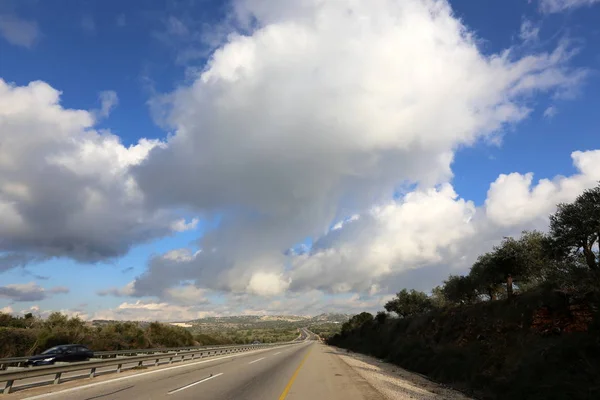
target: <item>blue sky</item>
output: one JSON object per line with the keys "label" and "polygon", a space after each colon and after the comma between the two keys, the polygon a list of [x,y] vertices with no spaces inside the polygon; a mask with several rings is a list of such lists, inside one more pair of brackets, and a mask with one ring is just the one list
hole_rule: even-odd
{"label": "blue sky", "polygon": [[[0,254],[30,261],[8,265],[0,275],[0,309],[16,312],[34,307],[40,311],[67,310],[92,318],[177,319],[232,313],[310,313],[378,308],[390,294],[406,286],[426,290],[452,272],[466,270],[470,260],[503,235],[544,226],[555,202],[567,200],[598,180],[594,172],[600,146],[600,27],[600,3],[573,0],[495,1],[382,1],[367,12],[360,1],[352,3],[350,17],[343,17],[344,1],[320,8],[311,1],[292,1],[285,5],[264,1],[25,1],[0,1],[0,77],[6,85],[6,104],[29,101],[19,113],[0,114],[0,142],[8,140],[7,153],[47,160],[58,156],[75,160],[69,175],[45,175],[31,163],[0,167],[0,207],[4,200],[12,216],[23,213],[14,226],[0,231]],[[15,187],[41,191],[38,179],[62,185],[52,197],[59,204],[86,196],[98,186],[105,199],[78,213],[66,211],[66,228],[40,216],[59,206],[48,200],[37,203],[15,195]],[[82,109],[94,123],[62,130],[33,105],[44,93],[33,89],[25,101],[13,91],[39,80],[60,93],[59,114]],[[449,218],[440,225],[457,231],[449,243],[428,221],[406,215],[438,213]],[[404,78],[437,63],[446,66],[413,87]],[[361,16],[371,22],[397,12],[397,23],[358,25]],[[541,178],[551,179],[552,189],[542,197],[533,190]],[[143,138],[152,150],[139,157],[132,149]],[[116,95],[103,114],[100,93],[108,91]],[[396,87],[388,91],[368,72],[378,68],[380,77]],[[414,36],[415,51],[408,40],[410,21],[421,21]],[[434,44],[426,39],[438,34],[456,40]],[[417,109],[410,125],[395,118]],[[420,11],[442,6],[436,19]],[[361,115],[346,112],[351,104],[362,104]],[[142,197],[126,197],[132,181]],[[332,96],[318,108],[319,99],[305,93]],[[66,179],[85,170],[85,182]],[[511,208],[499,205],[507,196],[517,203]],[[25,234],[39,223],[44,234]],[[87,149],[92,153],[75,153],[72,143]],[[468,246],[476,235],[482,238],[481,246]],[[318,241],[318,249],[299,251],[301,242],[308,248]],[[410,97],[414,107],[403,109],[405,95]],[[490,59],[505,57],[495,71]],[[337,60],[326,55],[348,48]],[[577,168],[571,153],[583,152]],[[527,58],[535,59],[535,67],[523,67]],[[181,217],[190,225],[172,228]],[[32,207],[39,220],[26,220]],[[86,143],[91,128],[99,137]],[[440,90],[425,87],[439,79]],[[354,90],[356,81],[371,91]],[[431,250],[424,243],[431,241],[439,244]],[[286,38],[290,26],[299,31]],[[34,129],[22,121],[35,120]],[[305,33],[307,42],[295,41]],[[35,151],[25,147],[39,142]],[[386,47],[392,52],[371,52]],[[460,72],[472,68],[470,77]]]}

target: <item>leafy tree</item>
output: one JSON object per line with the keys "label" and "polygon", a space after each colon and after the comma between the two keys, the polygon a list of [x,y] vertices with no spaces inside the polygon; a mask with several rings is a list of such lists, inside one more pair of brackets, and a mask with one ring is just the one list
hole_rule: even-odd
{"label": "leafy tree", "polygon": [[432,306],[432,307],[437,308],[442,308],[446,306],[447,306],[448,302],[446,299],[443,291],[443,287],[438,285],[432,289],[430,298]]}
{"label": "leafy tree", "polygon": [[562,259],[575,256],[582,254],[589,269],[596,271],[600,269],[600,263],[596,249],[597,244],[600,240],[600,185],[593,189],[585,190],[573,203],[567,204],[559,204],[556,213],[550,217],[550,232],[557,255]]}
{"label": "leafy tree", "polygon": [[396,297],[385,304],[384,307],[388,312],[394,312],[402,317],[406,317],[430,311],[433,307],[431,300],[424,292],[403,289],[403,290],[396,294]]}
{"label": "leafy tree", "polygon": [[461,276],[451,275],[445,282],[442,290],[445,298],[449,303],[456,304],[471,304],[476,300],[477,294],[475,284],[471,276]]}
{"label": "leafy tree", "polygon": [[474,264],[469,274],[475,289],[478,295],[487,295],[490,300],[495,300],[503,291],[502,285],[506,283],[505,292],[510,298],[513,291],[513,280],[520,288],[539,285],[547,280],[553,263],[546,250],[548,239],[543,233],[535,231],[532,232],[524,232],[519,239],[505,238],[499,246],[494,247],[493,251],[480,256]]}
{"label": "leafy tree", "polygon": [[380,311],[376,314],[375,321],[376,319],[377,323],[381,325],[384,324],[388,317],[388,315],[386,312]]}
{"label": "leafy tree", "polygon": [[347,322],[342,325],[342,333],[350,334],[350,332],[360,328],[364,325],[373,323],[374,319],[372,314],[365,312],[352,316]]}

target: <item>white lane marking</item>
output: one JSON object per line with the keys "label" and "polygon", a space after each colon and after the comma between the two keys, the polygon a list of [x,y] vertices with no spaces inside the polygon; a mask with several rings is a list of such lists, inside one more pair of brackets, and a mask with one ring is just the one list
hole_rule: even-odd
{"label": "white lane marking", "polygon": [[224,374],[223,373],[219,373],[219,374],[214,375],[203,379],[193,383],[172,391],[168,392],[169,395],[176,393],[183,390],[187,389],[196,385],[202,383],[220,376]]}
{"label": "white lane marking", "polygon": [[274,353],[274,355],[277,355],[282,353],[280,352],[276,352],[278,353]]}
{"label": "white lane marking", "polygon": [[26,398],[23,400],[35,400],[77,391],[86,389],[102,385],[116,382],[165,371],[169,371],[175,369],[188,367],[196,365],[220,360],[235,357],[245,356],[257,352],[271,351],[275,349],[259,349],[254,351],[237,353],[231,355],[190,363],[177,366],[150,371],[104,381],[76,387],[60,391],[43,394]]}
{"label": "white lane marking", "polygon": [[266,358],[267,357],[263,357],[261,358],[260,358],[256,360],[250,362],[247,364],[252,364],[262,360]]}

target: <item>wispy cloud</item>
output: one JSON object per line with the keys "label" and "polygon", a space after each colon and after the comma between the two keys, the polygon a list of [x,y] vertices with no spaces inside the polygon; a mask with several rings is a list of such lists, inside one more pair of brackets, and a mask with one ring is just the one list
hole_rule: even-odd
{"label": "wispy cloud", "polygon": [[81,19],[81,25],[82,29],[88,33],[94,33],[96,29],[96,25],[94,20],[91,16],[87,15]]}
{"label": "wispy cloud", "polygon": [[586,6],[591,6],[595,4],[600,2],[600,0],[540,0],[540,10],[545,13],[556,13],[573,9]]}
{"label": "wispy cloud", "polygon": [[40,37],[40,32],[36,22],[23,19],[13,15],[0,15],[0,34],[5,40],[11,44],[28,48],[32,47]]}
{"label": "wispy cloud", "polygon": [[0,298],[6,298],[15,301],[20,302],[39,301],[47,298],[54,294],[60,294],[69,293],[69,288],[60,286],[48,289],[42,287],[33,282],[30,282],[26,284],[11,284],[4,286],[0,286]]}
{"label": "wispy cloud", "polygon": [[539,32],[540,30],[539,26],[535,25],[531,20],[525,18],[522,22],[520,29],[520,38],[525,42],[533,42],[537,40],[539,36]]}
{"label": "wispy cloud", "polygon": [[126,18],[125,14],[119,14],[116,18],[116,23],[118,27],[122,27],[126,26]]}
{"label": "wispy cloud", "polygon": [[556,107],[552,106],[550,106],[544,111],[543,116],[546,118],[550,118],[554,117],[557,113],[557,111]]}

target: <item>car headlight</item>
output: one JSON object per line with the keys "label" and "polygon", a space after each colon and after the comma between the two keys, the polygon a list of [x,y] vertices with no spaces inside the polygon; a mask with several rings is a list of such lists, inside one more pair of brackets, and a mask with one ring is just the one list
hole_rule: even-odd
{"label": "car headlight", "polygon": [[41,361],[47,362],[55,360],[54,359],[54,357],[48,357],[50,358],[46,358]]}

